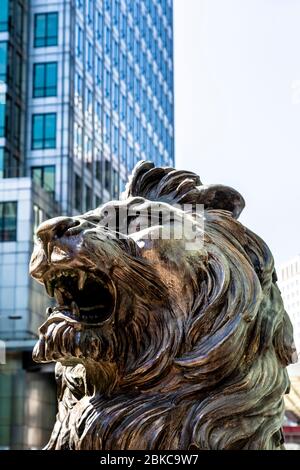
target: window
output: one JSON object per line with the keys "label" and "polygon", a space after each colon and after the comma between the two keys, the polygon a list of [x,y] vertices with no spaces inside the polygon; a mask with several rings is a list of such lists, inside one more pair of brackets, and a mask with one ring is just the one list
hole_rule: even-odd
{"label": "window", "polygon": [[82,103],[83,85],[83,81],[82,76],[78,73],[76,71],[75,76],[75,97],[74,95],[75,105],[80,109],[82,109]]}
{"label": "window", "polygon": [[79,11],[80,10],[82,13],[83,11],[83,0],[76,0],[76,5]]}
{"label": "window", "polygon": [[118,171],[114,169],[113,168],[113,173],[112,175],[113,179],[112,184],[113,188],[113,197],[116,198],[118,197],[119,193],[118,182],[119,184],[119,178]]}
{"label": "window", "polygon": [[48,149],[56,147],[56,113],[46,113],[44,114],[34,114],[32,118],[32,149]]}
{"label": "window", "polygon": [[7,42],[5,41],[1,41],[0,44],[0,83],[1,81],[5,82],[6,81],[7,69]]}
{"label": "window", "polygon": [[10,161],[10,155],[7,150],[2,147],[0,147],[0,178],[3,178],[8,176],[7,173],[8,162]]}
{"label": "window", "polygon": [[113,150],[116,155],[118,154],[119,146],[119,132],[118,128],[114,123],[113,125]]}
{"label": "window", "polygon": [[134,137],[137,142],[139,141],[140,127],[139,119],[135,114],[134,117]]}
{"label": "window", "polygon": [[9,241],[16,241],[17,237],[17,202],[13,201],[14,202],[8,201],[10,202],[0,202],[0,242]]}
{"label": "window", "polygon": [[85,198],[85,210],[87,211],[91,209],[92,209],[92,204],[93,206],[92,199],[92,191],[90,187],[86,185]]}
{"label": "window", "polygon": [[93,64],[93,47],[90,41],[88,39],[86,42],[86,62],[87,70],[90,72],[92,70]]}
{"label": "window", "polygon": [[121,37],[124,38],[126,37],[127,19],[124,13],[122,11],[121,13]]}
{"label": "window", "polygon": [[102,106],[100,102],[98,101],[96,101],[95,110],[96,110],[95,117],[95,126],[98,131],[101,127],[102,113]]}
{"label": "window", "polygon": [[97,180],[101,183],[102,181],[102,170],[101,165],[102,167],[101,154],[101,150],[98,148],[96,148],[95,161],[95,175]]}
{"label": "window", "polygon": [[146,53],[145,52],[141,50],[140,53],[140,67],[143,74],[145,73],[147,61]]}
{"label": "window", "polygon": [[105,10],[110,11],[111,5],[111,0],[105,0],[104,4]]}
{"label": "window", "polygon": [[74,122],[74,155],[80,160],[82,159],[83,143],[83,133],[82,126],[81,126],[76,122]]}
{"label": "window", "polygon": [[39,47],[56,46],[58,43],[58,12],[51,12],[53,13],[35,14],[34,27],[34,47]]}
{"label": "window", "polygon": [[76,25],[76,54],[78,58],[82,58],[83,50],[83,31],[81,27],[77,24]]}
{"label": "window", "polygon": [[113,20],[114,24],[118,27],[119,21],[119,10],[120,12],[119,0],[113,0],[112,6]]}
{"label": "window", "polygon": [[126,100],[126,96],[121,93],[121,102],[120,104],[121,108],[120,112],[120,116],[122,120],[125,120],[126,114],[126,104],[127,104]]}
{"label": "window", "polygon": [[146,112],[147,104],[147,91],[144,87],[142,90],[142,108],[144,112]]}
{"label": "window", "polygon": [[81,211],[82,190],[82,180],[80,176],[75,173],[74,183],[75,189],[74,194],[75,192],[75,208],[79,211]]}
{"label": "window", "polygon": [[135,74],[134,79],[134,97],[136,101],[139,101],[140,99],[140,81],[139,79]]}
{"label": "window", "polygon": [[92,121],[93,107],[93,97],[92,92],[87,86],[85,89],[85,113],[87,120],[91,122]]}
{"label": "window", "polygon": [[120,73],[121,79],[124,79],[126,75],[126,57],[124,53],[124,52],[121,53],[120,68]]}
{"label": "window", "polygon": [[105,69],[105,73],[104,77],[105,81],[104,85],[105,91],[105,96],[108,97],[110,96],[111,77],[111,74],[109,70],[107,69]]}
{"label": "window", "polygon": [[8,22],[9,4],[9,0],[3,0],[1,1],[0,16],[0,31],[7,31],[8,29]]}
{"label": "window", "polygon": [[117,111],[118,109],[119,92],[119,88],[118,84],[114,81],[113,82],[113,89],[112,87],[113,95],[113,109]]}
{"label": "window", "polygon": [[20,106],[16,103],[14,103],[13,106],[13,136],[14,142],[17,148],[19,147],[20,140],[20,136],[21,132],[20,133],[21,123],[21,110]]}
{"label": "window", "polygon": [[90,25],[92,25],[93,21],[93,0],[87,0],[86,3],[87,17],[89,26]]}
{"label": "window", "polygon": [[134,38],[133,50],[133,54],[136,61],[140,60],[139,59],[139,44],[136,38]]}
{"label": "window", "polygon": [[142,127],[141,134],[141,146],[142,150],[146,151],[146,147],[147,133],[146,128]]}
{"label": "window", "polygon": [[17,52],[16,51],[15,60],[15,81],[17,95],[21,93],[22,77],[22,60],[21,55]]}
{"label": "window", "polygon": [[101,57],[97,55],[96,60],[96,85],[100,86],[102,82],[102,61]]}
{"label": "window", "polygon": [[33,97],[43,97],[56,96],[57,92],[57,62],[49,62],[47,63],[42,63],[34,64],[33,83]]}
{"label": "window", "polygon": [[103,17],[101,12],[97,11],[97,17],[96,15],[97,20],[96,25],[97,34],[97,38],[100,42],[102,41],[103,33]]}
{"label": "window", "polygon": [[134,20],[135,21],[137,22],[139,20],[140,10],[140,6],[138,2],[134,2],[133,14]]}
{"label": "window", "polygon": [[128,159],[127,164],[129,164],[129,167],[130,171],[131,171],[134,165],[134,151],[132,147],[129,147],[128,152]]}
{"label": "window", "polygon": [[114,38],[113,41],[113,45],[112,43],[113,49],[113,61],[114,65],[118,65],[119,61],[119,46],[116,40]]}
{"label": "window", "polygon": [[110,54],[111,44],[111,32],[108,26],[106,24],[105,26],[105,49],[106,53]]}
{"label": "window", "polygon": [[133,78],[134,76],[133,69],[132,65],[128,64],[127,69],[127,77],[128,89],[131,90],[133,89]]}
{"label": "window", "polygon": [[128,49],[132,52],[133,47],[134,35],[133,29],[130,25],[127,29],[127,45]]}
{"label": "window", "polygon": [[55,166],[41,166],[37,167],[32,167],[32,177],[33,181],[50,193],[54,196],[55,186]]}
{"label": "window", "polygon": [[105,141],[108,145],[110,143],[111,125],[111,119],[109,114],[107,113],[106,112],[105,119]]}
{"label": "window", "polygon": [[109,191],[110,191],[110,184],[111,178],[110,174],[111,170],[111,162],[107,160],[105,160],[105,189]]}
{"label": "window", "polygon": [[17,2],[16,7],[16,15],[15,19],[16,29],[16,35],[18,42],[22,43],[21,42],[23,38],[23,26],[24,18],[23,7],[21,3],[19,2]]}
{"label": "window", "polygon": [[134,114],[132,106],[129,105],[128,107],[127,120],[127,126],[129,131],[130,131],[134,128],[133,127]]}
{"label": "window", "polygon": [[120,177],[119,180],[119,194],[123,193],[125,191],[126,181],[124,180]]}
{"label": "window", "polygon": [[84,141],[85,145],[84,152],[84,158],[86,166],[88,169],[92,170],[92,140],[89,136],[85,135]]}
{"label": "window", "polygon": [[125,137],[121,136],[121,157],[122,163],[126,164],[126,150],[127,148],[126,141]]}
{"label": "window", "polygon": [[5,100],[5,94],[0,94],[0,137],[4,137],[5,133],[5,107],[6,109]]}

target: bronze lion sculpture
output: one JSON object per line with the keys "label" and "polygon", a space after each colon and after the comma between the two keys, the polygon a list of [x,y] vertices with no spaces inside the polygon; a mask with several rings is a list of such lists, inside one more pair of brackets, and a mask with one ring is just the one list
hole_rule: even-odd
{"label": "bronze lion sculpture", "polygon": [[[48,294],[55,298],[56,306],[47,310],[48,317],[39,330],[39,338],[32,356],[36,362],[56,362],[56,378],[58,386],[58,407],[57,420],[46,449],[100,449],[104,450],[133,449],[283,449],[282,423],[284,411],[283,395],[288,392],[289,384],[286,366],[295,360],[291,323],[285,311],[276,280],[273,258],[265,242],[236,220],[245,205],[242,196],[232,188],[220,185],[204,186],[196,174],[171,168],[156,168],[152,162],[140,162],[134,169],[121,200],[110,202],[80,216],[52,218],[40,225],[30,267],[31,275],[46,287]],[[194,220],[196,234],[203,242],[187,249],[185,237],[160,237],[164,216],[167,211],[172,215],[168,224],[173,228],[176,221]],[[125,211],[126,215],[114,230],[110,228],[109,219]],[[204,208],[201,215],[185,208],[196,204]],[[150,207],[161,214],[154,222],[148,217]]]}

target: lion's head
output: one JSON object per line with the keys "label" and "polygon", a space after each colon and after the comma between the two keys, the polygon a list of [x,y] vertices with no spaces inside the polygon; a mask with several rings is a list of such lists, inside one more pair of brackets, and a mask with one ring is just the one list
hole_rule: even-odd
{"label": "lion's head", "polygon": [[[201,449],[278,448],[282,445],[281,425],[284,407],[282,398],[289,385],[286,367],[293,360],[292,329],[277,287],[272,255],[263,241],[236,220],[244,206],[243,196],[231,188],[219,185],[204,186],[194,173],[167,168],[155,168],[151,162],[141,162],[134,170],[121,201],[112,201],[80,216],[55,218],[45,222],[38,228],[37,239],[30,266],[32,277],[45,284],[48,294],[56,299],[56,306],[48,309],[48,318],[40,328],[40,337],[32,355],[37,362],[56,361],[59,390],[59,414],[48,448],[103,449],[185,449],[194,446]],[[192,228],[177,236],[176,227],[192,222]],[[203,213],[192,210],[196,204],[203,205]],[[167,224],[169,237],[162,234]],[[191,232],[196,243],[191,245]]]}

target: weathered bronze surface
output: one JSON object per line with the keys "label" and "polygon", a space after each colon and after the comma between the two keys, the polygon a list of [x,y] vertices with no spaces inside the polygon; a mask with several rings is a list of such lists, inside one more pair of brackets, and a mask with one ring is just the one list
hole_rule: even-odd
{"label": "weathered bronze surface", "polygon": [[[48,310],[48,318],[40,328],[40,336],[33,353],[36,362],[57,362],[58,406],[57,421],[46,449],[282,449],[283,395],[288,391],[289,383],[286,366],[295,359],[291,324],[285,311],[277,285],[272,255],[264,242],[236,220],[244,206],[243,196],[231,188],[219,185],[203,186],[197,174],[166,168],[155,168],[151,162],[142,162],[136,166],[127,188],[124,200],[111,202],[78,217],[60,217],[44,222],[39,228],[30,268],[32,276],[38,281],[45,284],[48,294],[56,299],[57,306]],[[204,204],[204,233],[200,222],[195,225],[203,240],[203,246],[187,250],[184,239],[147,238],[146,234],[161,230],[162,217],[146,230],[136,231],[146,208],[161,203],[160,209],[172,212],[172,205],[191,203]],[[109,214],[125,208],[141,209],[140,215],[126,217],[130,234],[123,236],[105,226]],[[188,210],[177,208],[175,216],[179,221],[193,216]]]}

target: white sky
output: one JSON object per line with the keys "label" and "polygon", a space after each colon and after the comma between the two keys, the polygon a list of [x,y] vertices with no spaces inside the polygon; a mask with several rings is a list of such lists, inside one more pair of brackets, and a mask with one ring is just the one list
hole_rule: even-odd
{"label": "white sky", "polygon": [[264,239],[273,251],[277,265],[300,252],[300,219],[299,214],[300,190],[300,0],[174,0],[175,113],[176,167],[196,171],[204,183],[220,183],[232,186],[241,192],[247,202],[240,220]]}

